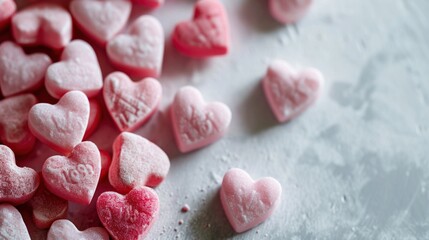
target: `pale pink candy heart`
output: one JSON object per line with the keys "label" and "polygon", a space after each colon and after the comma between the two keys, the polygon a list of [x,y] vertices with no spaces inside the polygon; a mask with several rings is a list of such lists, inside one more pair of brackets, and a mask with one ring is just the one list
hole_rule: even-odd
{"label": "pale pink candy heart", "polygon": [[132,133],[122,132],[115,140],[113,144],[113,156],[109,171],[109,182],[119,193],[126,193],[136,187],[146,186],[155,187],[161,183],[167,175],[169,170],[170,164],[169,159],[165,152],[156,145],[148,140],[138,135]]}
{"label": "pale pink candy heart", "polygon": [[33,169],[26,167],[21,168],[16,165],[15,158],[14,154],[11,149],[4,145],[0,145],[0,202],[8,202],[12,204],[17,205],[21,204],[29,200],[35,193],[40,183],[40,180],[38,175]]}
{"label": "pale pink candy heart", "polygon": [[146,78],[138,82],[134,82],[126,75],[120,72],[114,72],[106,77],[104,84],[103,93],[104,98],[107,109],[118,128],[122,131],[132,131],[143,125],[157,110],[162,96],[162,88],[160,83],[156,79],[150,78]]}
{"label": "pale pink candy heart", "polygon": [[107,49],[107,54],[111,62],[120,70],[131,75],[143,77],[159,77],[162,65],[164,48],[164,39],[163,28],[157,19],[151,16],[141,16],[133,22],[127,32],[117,36],[108,42]]}
{"label": "pale pink candy heart", "polygon": [[10,41],[5,41],[0,46],[0,86],[2,94],[6,97],[23,92],[35,90],[42,86],[46,70],[52,62],[48,55],[41,53],[37,53],[29,55],[26,55],[22,48],[18,45]]}
{"label": "pale pink candy heart", "polygon": [[26,226],[22,217],[18,210],[10,204],[0,204],[0,238],[6,240],[31,240],[30,236],[27,230]]}
{"label": "pale pink candy heart", "polygon": [[60,153],[67,154],[71,152],[74,147],[82,141],[88,123],[89,113],[89,100],[82,92],[76,91],[71,91],[63,96],[56,105],[52,105],[44,103],[40,103],[33,106],[30,111],[28,119],[29,127],[34,136],[44,143]]}
{"label": "pale pink candy heart", "polygon": [[220,192],[221,202],[227,217],[234,230],[239,233],[246,231],[258,225],[263,222],[274,213],[273,212],[279,204],[282,190],[280,183],[276,180],[270,177],[263,178],[255,181],[244,171],[240,169],[234,168],[228,171],[224,176]]}
{"label": "pale pink candy heart", "polygon": [[293,23],[297,21],[303,17],[307,12],[313,1],[314,0],[269,0],[269,8],[272,16],[278,21],[282,23],[287,24]]}
{"label": "pale pink candy heart", "polygon": [[15,14],[12,19],[12,30],[14,38],[18,44],[27,45],[43,45],[55,49],[60,49],[67,45],[70,41],[72,36],[72,19],[67,10],[56,4],[48,3],[38,3],[29,6]]}
{"label": "pale pink candy heart", "polygon": [[306,110],[317,99],[322,87],[324,80],[322,74],[317,69],[309,68],[299,72],[295,70],[287,63],[281,60],[275,60],[269,66],[265,77],[262,82],[263,88],[267,99],[271,108],[279,122],[285,122],[297,116]]}
{"label": "pale pink candy heart", "polygon": [[42,171],[43,178],[46,186],[51,192],[60,197],[80,204],[87,205],[91,202],[97,186],[100,177],[101,165],[101,159],[99,150],[95,144],[87,141],[79,144],[75,147],[69,156],[52,156],[45,161]]}
{"label": "pale pink candy heart", "polygon": [[0,0],[0,30],[3,30],[10,22],[11,18],[16,11],[16,5],[14,1],[15,0]]}
{"label": "pale pink candy heart", "polygon": [[109,240],[109,234],[104,228],[100,227],[92,227],[82,231],[79,231],[76,227],[71,221],[63,219],[64,220],[58,220],[53,223],[48,233],[47,240]]}
{"label": "pale pink candy heart", "polygon": [[221,2],[217,0],[202,0],[196,2],[193,19],[194,20],[178,23],[174,29],[172,42],[176,49],[183,54],[192,57],[208,57],[227,54],[230,46],[229,25],[226,12]]}
{"label": "pale pink candy heart", "polygon": [[129,1],[123,0],[73,0],[70,4],[70,11],[80,29],[89,36],[101,44],[104,44],[122,30],[126,24],[131,12],[132,5]]}
{"label": "pale pink candy heart", "polygon": [[188,152],[208,145],[216,141],[224,135],[231,121],[231,110],[224,104],[219,102],[205,103],[201,93],[194,87],[187,86],[180,89],[177,93],[171,106],[171,112],[173,128],[178,147],[181,152]]}
{"label": "pale pink candy heart", "polygon": [[103,83],[102,75],[99,63],[96,55],[92,47],[87,43],[81,40],[74,40],[66,46],[61,56],[61,61],[53,64],[47,69],[45,80],[45,86],[50,95],[55,98],[59,98],[69,91],[76,90],[81,91],[86,94],[89,98],[95,96],[102,89]]}
{"label": "pale pink candy heart", "polygon": [[143,5],[144,7],[151,8],[156,8],[160,6],[164,3],[164,0],[132,0],[132,2],[136,4]]}

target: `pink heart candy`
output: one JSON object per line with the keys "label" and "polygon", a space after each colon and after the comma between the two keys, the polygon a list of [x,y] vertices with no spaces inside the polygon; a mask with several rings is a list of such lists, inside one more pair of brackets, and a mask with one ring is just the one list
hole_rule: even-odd
{"label": "pink heart candy", "polygon": [[131,75],[143,77],[158,77],[160,74],[163,58],[164,46],[164,36],[162,27],[158,20],[151,16],[141,16],[133,22],[127,32],[117,36],[108,42],[107,49],[107,54],[111,62],[120,70]]}
{"label": "pink heart candy", "polygon": [[160,83],[156,80],[152,78],[147,78],[135,83],[126,75],[120,72],[114,72],[106,77],[104,84],[103,95],[107,109],[118,128],[122,131],[133,131],[142,125],[157,111],[162,95],[162,88]]}
{"label": "pink heart candy", "polygon": [[2,94],[6,97],[23,92],[35,90],[42,86],[46,70],[52,62],[48,55],[41,53],[32,54],[27,56],[20,46],[10,41],[5,41],[0,46],[0,85]]}
{"label": "pink heart candy", "polygon": [[104,44],[122,30],[130,16],[132,4],[128,1],[120,0],[90,0],[92,1],[84,0],[73,0],[70,4],[70,11],[80,29],[90,37],[94,39],[100,44]]}
{"label": "pink heart candy", "polygon": [[279,122],[285,122],[295,117],[305,111],[317,98],[324,82],[322,74],[318,70],[311,68],[307,68],[300,72],[296,72],[289,64],[281,60],[275,60],[270,64],[265,77],[262,82],[265,94],[271,108]]}
{"label": "pink heart candy", "polygon": [[28,124],[31,131],[38,139],[60,153],[67,154],[78,144],[82,141],[88,123],[89,113],[89,102],[87,97],[82,92],[76,91],[72,91],[65,94],[56,105],[52,105],[44,103],[40,103],[33,106],[30,111],[28,117]]}
{"label": "pink heart candy", "polygon": [[4,145],[0,145],[0,202],[8,202],[12,204],[17,205],[21,204],[29,200],[35,193],[39,185],[40,181],[38,174],[34,170],[30,168],[26,167],[21,168],[17,166],[15,162],[15,158],[14,154],[11,149]]}
{"label": "pink heart candy", "polygon": [[101,159],[99,151],[96,145],[91,142],[82,142],[76,146],[68,157],[60,156],[53,156],[47,159],[43,165],[42,174],[47,188],[56,195],[70,201],[85,205],[88,205],[91,201],[95,192],[100,177],[101,165]]}
{"label": "pink heart candy", "polygon": [[303,17],[306,13],[314,0],[269,0],[269,8],[272,16],[278,21],[282,23],[287,24],[293,23],[297,21]]}
{"label": "pink heart candy", "polygon": [[109,240],[109,236],[107,232],[104,228],[100,227],[92,227],[87,229],[83,231],[79,231],[71,221],[64,219],[58,220],[53,223],[48,233],[47,240],[75,240],[79,239],[80,240]]}
{"label": "pink heart candy", "polygon": [[173,128],[178,147],[181,152],[188,152],[208,145],[216,141],[224,135],[231,121],[231,110],[224,104],[219,102],[205,103],[201,93],[193,87],[188,86],[180,89],[177,93],[171,106],[171,112]]}
{"label": "pink heart candy", "polygon": [[244,171],[240,169],[234,168],[228,171],[224,176],[220,192],[221,202],[227,217],[234,230],[239,233],[246,231],[258,225],[266,220],[273,212],[279,204],[282,190],[280,183],[276,180],[270,177],[260,179],[256,182]]}
{"label": "pink heart candy", "polygon": [[112,237],[112,238],[120,240],[137,240],[144,239],[153,224],[157,220],[159,213],[159,202],[158,197],[155,191],[147,187],[142,187],[140,188],[135,188],[129,192],[126,196],[124,196],[115,192],[105,192],[101,194],[97,201],[97,212],[100,220]]}
{"label": "pink heart candy", "polygon": [[0,235],[1,239],[10,240],[31,240],[25,224],[21,215],[16,208],[9,204],[0,204]]}
{"label": "pink heart candy", "polygon": [[16,5],[14,1],[12,0],[4,0],[0,1],[0,30],[3,30],[10,22],[11,18],[16,11]]}
{"label": "pink heart candy", "polygon": [[11,148],[17,155],[21,155],[29,153],[33,149],[36,139],[30,131],[28,127],[28,114],[32,106],[36,104],[37,100],[34,95],[30,94],[23,94],[1,100],[0,103],[0,141],[4,144]]}
{"label": "pink heart candy", "polygon": [[83,139],[88,139],[94,132],[97,128],[102,118],[102,108],[99,102],[95,99],[91,99],[90,101],[89,99],[90,109],[90,113],[88,121],[88,125],[84,135]]}
{"label": "pink heart candy", "polygon": [[51,65],[47,70],[45,80],[45,86],[50,95],[55,98],[59,98],[69,91],[76,90],[81,91],[89,97],[95,96],[102,88],[103,84],[102,75],[96,54],[89,44],[81,40],[74,40],[66,46],[61,56],[61,61]]}
{"label": "pink heart candy", "polygon": [[60,49],[67,45],[70,41],[72,36],[72,20],[70,15],[67,10],[58,5],[50,3],[37,3],[39,4],[34,4],[20,11],[12,17],[12,30],[14,38],[18,44],[27,45],[43,45],[55,49]]}
{"label": "pink heart candy", "polygon": [[126,193],[135,187],[146,186],[155,187],[159,185],[167,175],[169,170],[170,164],[168,156],[156,145],[142,137],[133,133],[123,132],[115,140],[113,144],[113,156],[111,165],[109,171],[109,182],[119,193]]}
{"label": "pink heart candy", "polygon": [[201,0],[196,2],[194,13],[193,20],[179,23],[176,26],[173,33],[173,44],[178,51],[185,55],[192,57],[208,57],[227,54],[230,45],[229,26],[226,12],[221,2],[217,0]]}
{"label": "pink heart candy", "polygon": [[164,3],[164,0],[132,0],[132,2],[136,4],[143,5],[144,7],[151,8],[156,8],[160,6]]}

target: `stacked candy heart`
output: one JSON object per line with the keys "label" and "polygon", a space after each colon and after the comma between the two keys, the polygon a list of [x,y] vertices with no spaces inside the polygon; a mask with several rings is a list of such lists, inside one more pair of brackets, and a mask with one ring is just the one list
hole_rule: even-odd
{"label": "stacked candy heart", "polygon": [[[160,205],[155,189],[166,178],[170,167],[169,157],[161,148],[147,139],[132,132],[142,127],[157,111],[162,98],[162,85],[157,79],[161,73],[164,49],[164,31],[158,20],[150,15],[140,16],[126,27],[134,3],[155,9],[163,4],[163,0],[72,0],[69,6],[70,11],[54,3],[35,3],[17,11],[13,0],[0,0],[0,29],[10,28],[15,42],[5,41],[0,44],[0,88],[4,99],[0,101],[0,142],[0,179],[0,236],[5,239],[29,239],[32,232],[27,230],[20,212],[14,206],[32,209],[32,224],[41,229],[49,229],[47,239],[124,239],[143,239],[158,217]],[[206,103],[201,93],[195,87],[187,86],[178,90],[170,107],[172,127],[178,149],[184,153],[205,147],[219,140],[226,132],[231,121],[231,111],[225,104],[218,102]],[[227,217],[235,231],[242,232],[250,229],[261,223],[271,215],[280,201],[281,186],[274,178],[264,178],[254,182],[244,170],[232,169],[225,174],[220,193],[221,201]],[[201,0],[196,3],[192,20],[178,23],[172,35],[172,42],[177,51],[189,57],[204,58],[228,54],[231,45],[227,13],[219,0]],[[274,114],[280,122],[288,121],[302,113],[315,101],[322,86],[323,78],[320,72],[314,69],[295,70],[283,60],[274,60],[261,83],[269,104]],[[114,140],[112,148],[113,154],[99,149],[92,141],[85,141],[94,131],[100,121],[102,109],[96,98],[101,94],[111,118],[121,133]],[[67,220],[68,201],[84,205],[96,202],[96,210],[103,227],[93,227],[80,232],[71,221]],[[270,0],[269,5],[273,16],[281,22],[290,23],[302,18],[312,0]],[[59,153],[44,160],[40,174],[28,167],[17,167],[15,157],[33,152],[37,140]],[[112,65],[122,72],[112,72],[104,78],[93,46],[82,40],[72,40],[73,21],[80,30],[105,50]],[[43,50],[52,49],[54,53],[61,53],[59,60],[44,53],[26,54],[28,46],[44,46]],[[114,191],[107,191],[94,198],[99,183],[106,175]],[[40,99],[58,99],[54,105]],[[141,81],[132,81],[129,76],[140,77]],[[51,95],[36,99],[42,93]]]}

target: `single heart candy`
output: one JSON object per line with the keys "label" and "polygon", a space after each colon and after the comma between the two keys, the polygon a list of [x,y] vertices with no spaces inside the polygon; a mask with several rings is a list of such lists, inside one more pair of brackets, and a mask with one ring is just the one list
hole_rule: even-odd
{"label": "single heart candy", "polygon": [[2,94],[6,97],[23,92],[35,90],[42,86],[46,71],[48,67],[52,62],[48,55],[41,53],[37,53],[29,55],[26,55],[20,46],[10,41],[5,41],[0,46],[0,85]]}
{"label": "single heart candy", "polygon": [[168,156],[155,144],[140,136],[132,133],[122,132],[115,140],[113,144],[113,156],[111,165],[109,171],[109,182],[119,193],[126,193],[135,187],[146,186],[155,187],[160,184],[167,175],[169,170],[170,164]]}
{"label": "single heart candy", "polygon": [[73,148],[82,141],[88,123],[89,113],[89,102],[87,97],[82,92],[76,91],[71,91],[63,96],[56,105],[52,105],[44,103],[40,103],[33,106],[29,112],[28,121],[31,132],[41,141],[60,153],[66,154],[70,153]]}
{"label": "single heart candy", "polygon": [[164,49],[164,39],[163,28],[157,19],[151,16],[141,16],[133,22],[127,32],[117,36],[108,42],[107,49],[107,54],[111,62],[120,70],[131,75],[143,77],[159,77],[162,65]]}
{"label": "single heart candy", "polygon": [[226,12],[221,2],[217,0],[201,0],[196,2],[194,13],[193,20],[179,23],[176,26],[173,33],[173,44],[178,51],[185,55],[192,57],[201,57],[201,58],[227,54],[229,50],[230,41],[228,20]]}
{"label": "single heart candy", "polygon": [[216,141],[224,135],[231,121],[231,110],[224,104],[219,102],[205,103],[201,93],[193,87],[188,86],[180,89],[177,93],[171,106],[171,112],[173,128],[178,147],[181,152],[188,152],[208,145]]}
{"label": "single heart candy", "polygon": [[323,76],[318,70],[311,68],[304,69],[303,71],[298,72],[292,68],[289,64],[281,60],[275,60],[270,64],[265,77],[262,82],[265,94],[271,108],[279,122],[285,122],[297,116],[303,112],[316,100],[323,85]]}
{"label": "single heart candy", "polygon": [[306,13],[314,0],[269,0],[269,7],[271,15],[278,21],[282,23],[287,24],[293,23],[297,21],[303,17]]}
{"label": "single heart candy", "polygon": [[279,204],[282,190],[280,183],[276,180],[270,177],[260,179],[255,182],[244,170],[233,168],[226,173],[223,179],[220,194],[221,202],[227,217],[234,230],[239,233],[246,231],[258,225],[266,220],[273,212]]}
{"label": "single heart candy", "polygon": [[134,82],[126,75],[120,72],[114,72],[106,77],[103,90],[103,94],[106,106],[117,127],[122,131],[133,131],[142,125],[157,111],[162,95],[162,88],[160,83],[156,80],[152,78],[146,78],[138,82]]}
{"label": "single heart candy", "polygon": [[0,238],[6,240],[31,240],[25,224],[21,215],[16,208],[9,204],[0,204]]}
{"label": "single heart candy", "polygon": [[70,201],[85,205],[88,205],[91,201],[95,192],[100,177],[101,165],[101,159],[99,151],[96,145],[91,142],[82,142],[76,146],[68,157],[62,156],[53,156],[47,159],[43,165],[42,174],[47,188],[56,195]]}
{"label": "single heart candy", "polygon": [[148,8],[156,8],[160,6],[164,3],[164,0],[132,0],[133,3],[141,5]]}
{"label": "single heart candy", "polygon": [[94,132],[97,128],[102,118],[103,111],[101,106],[97,99],[92,99],[89,101],[90,111],[88,122],[88,125],[83,138],[84,140],[89,138]]}
{"label": "single heart candy", "polygon": [[79,231],[76,227],[71,221],[64,219],[58,220],[53,223],[48,233],[47,240],[105,240],[109,240],[109,236],[107,231],[101,227],[92,227],[87,229],[83,231]]}
{"label": "single heart candy", "polygon": [[16,5],[14,1],[15,0],[1,0],[0,3],[0,30],[3,30],[8,25],[9,25],[11,18],[16,11]]}
{"label": "single heart candy", "polygon": [[159,213],[159,200],[155,191],[147,187],[141,187],[132,189],[126,196],[124,196],[115,192],[105,192],[100,195],[97,201],[97,212],[101,222],[113,238],[119,240],[137,240],[144,239],[153,224],[157,220]]}
{"label": "single heart candy", "polygon": [[73,0],[70,4],[70,11],[80,29],[90,37],[94,39],[101,44],[104,44],[122,30],[122,29],[126,24],[131,12],[132,5],[129,1],[121,0]]}
{"label": "single heart candy", "polygon": [[61,56],[61,61],[51,65],[47,70],[45,80],[45,86],[50,95],[55,98],[59,98],[69,91],[76,90],[81,91],[89,97],[95,96],[102,88],[103,84],[102,75],[96,54],[89,44],[81,40],[75,40],[66,46]]}

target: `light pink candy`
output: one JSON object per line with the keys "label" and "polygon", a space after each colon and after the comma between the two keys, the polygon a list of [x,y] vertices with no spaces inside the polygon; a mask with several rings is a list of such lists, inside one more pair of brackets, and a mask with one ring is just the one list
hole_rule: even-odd
{"label": "light pink candy", "polygon": [[15,12],[16,10],[16,5],[14,1],[15,0],[3,0],[1,1],[0,2],[0,30],[3,30],[10,22],[11,18]]}
{"label": "light pink candy", "polygon": [[293,23],[297,21],[303,17],[307,12],[313,1],[314,0],[269,0],[269,8],[272,16],[278,21],[282,23],[287,24]]}
{"label": "light pink candy", "polygon": [[216,141],[224,135],[231,121],[231,110],[224,104],[219,102],[205,103],[205,102],[200,92],[194,87],[187,86],[180,89],[177,93],[171,106],[172,123],[177,145],[181,152],[188,152],[208,145]]}
{"label": "light pink candy", "polygon": [[48,233],[47,240],[109,240],[109,234],[104,228],[100,227],[92,227],[87,229],[83,231],[79,231],[71,221],[63,219],[64,220],[58,220],[53,223]]}
{"label": "light pink candy", "polygon": [[18,210],[10,204],[0,204],[0,235],[1,239],[10,240],[30,240],[30,236],[27,230],[26,226],[22,217]]}
{"label": "light pink candy", "polygon": [[255,182],[246,172],[240,169],[234,168],[228,171],[224,176],[220,192],[221,202],[227,217],[234,230],[239,233],[246,231],[260,224],[270,217],[278,205],[280,201],[282,189],[280,183],[276,180],[270,177],[260,179]]}

